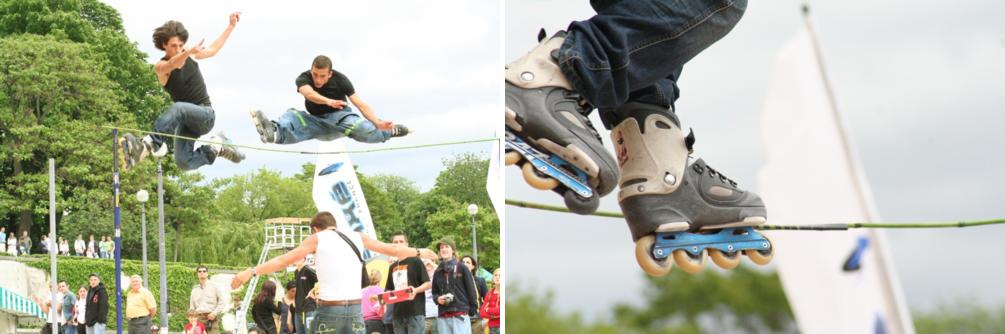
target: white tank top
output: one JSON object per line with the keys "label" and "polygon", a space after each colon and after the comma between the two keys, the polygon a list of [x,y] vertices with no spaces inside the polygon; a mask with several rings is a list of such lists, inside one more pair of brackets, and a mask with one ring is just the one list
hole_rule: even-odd
{"label": "white tank top", "polygon": [[[317,272],[319,291],[319,299],[327,301],[338,301],[360,299],[362,295],[361,280],[362,265],[352,248],[335,231],[329,230],[317,233],[318,242],[315,257],[315,267]],[[364,250],[362,240],[358,232],[345,230],[340,228],[339,230],[355,243],[360,252]]]}

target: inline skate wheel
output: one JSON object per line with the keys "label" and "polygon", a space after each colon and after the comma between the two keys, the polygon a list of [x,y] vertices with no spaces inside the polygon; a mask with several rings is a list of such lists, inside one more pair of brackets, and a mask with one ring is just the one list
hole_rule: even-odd
{"label": "inline skate wheel", "polygon": [[723,269],[729,270],[735,268],[740,262],[740,253],[735,251],[731,252],[724,252],[717,249],[709,248],[708,253],[709,256],[716,265]]}
{"label": "inline skate wheel", "polygon": [[584,215],[590,214],[596,211],[599,206],[599,198],[595,195],[590,198],[585,198],[581,197],[574,191],[568,188],[563,194],[566,206],[571,212]]}
{"label": "inline skate wheel", "polygon": [[651,235],[648,235],[636,240],[635,255],[637,262],[644,271],[648,274],[656,277],[663,276],[669,273],[672,268],[672,264],[669,257],[662,260],[655,259],[652,255],[652,247],[655,242],[655,236]]}
{"label": "inline skate wheel", "polygon": [[773,245],[770,240],[765,235],[765,239],[767,240],[769,249],[765,250],[752,250],[754,249],[744,251],[745,255],[754,263],[758,265],[766,265],[772,260],[773,256]]}
{"label": "inline skate wheel", "polygon": [[549,190],[553,189],[559,185],[559,181],[551,177],[539,175],[533,164],[528,162],[523,164],[522,169],[525,181],[532,187],[541,190]]}
{"label": "inline skate wheel", "polygon": [[704,268],[706,261],[706,253],[702,250],[698,256],[694,256],[682,249],[678,249],[673,252],[673,257],[677,265],[683,270],[688,273],[694,274],[700,271]]}
{"label": "inline skate wheel", "polygon": [[518,152],[514,151],[507,151],[505,154],[505,165],[509,166],[515,164],[520,161],[522,157]]}

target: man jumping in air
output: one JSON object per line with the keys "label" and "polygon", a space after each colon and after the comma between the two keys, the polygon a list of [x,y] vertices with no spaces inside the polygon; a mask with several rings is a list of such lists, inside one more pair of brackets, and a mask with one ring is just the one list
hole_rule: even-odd
{"label": "man jumping in air", "polygon": [[[201,60],[212,57],[218,53],[240,19],[240,12],[230,14],[229,25],[219,37],[208,47],[203,46],[204,39],[194,46],[185,48],[189,34],[181,22],[169,21],[156,29],[153,34],[153,42],[157,48],[164,51],[165,55],[154,66],[159,82],[170,95],[174,103],[154,122],[155,132],[171,134],[195,139],[210,132],[215,122],[215,116],[199,66],[195,59]],[[246,156],[229,144],[229,140],[220,132],[208,139],[216,144],[194,147],[194,141],[190,139],[174,138],[175,162],[181,170],[193,170],[208,164],[213,164],[218,156],[236,163],[242,161]],[[123,170],[131,168],[148,156],[162,157],[167,154],[166,138],[160,135],[152,134],[140,139],[131,134],[126,134],[119,140],[120,160]]]}
{"label": "man jumping in air", "polygon": [[[295,81],[299,93],[304,96],[306,112],[290,108],[276,121],[270,121],[261,110],[252,111],[251,116],[263,143],[292,144],[312,139],[331,141],[345,136],[361,142],[372,143],[381,143],[392,137],[400,137],[409,134],[409,129],[403,125],[380,119],[375,114],[370,106],[361,100],[348,78],[343,74],[332,69],[332,61],[326,56],[320,55],[314,58],[310,70],[300,73]],[[359,109],[362,116],[353,112],[346,101],[347,99]]]}

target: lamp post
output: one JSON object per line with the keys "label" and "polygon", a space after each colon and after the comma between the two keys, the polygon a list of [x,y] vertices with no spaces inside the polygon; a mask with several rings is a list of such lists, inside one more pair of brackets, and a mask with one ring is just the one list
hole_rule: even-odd
{"label": "lamp post", "polygon": [[141,190],[137,192],[136,197],[137,201],[141,204],[141,220],[142,242],[142,255],[143,277],[143,284],[145,288],[149,289],[147,263],[147,236],[145,218],[145,204],[149,198],[149,193],[145,190]]}
{"label": "lamp post", "polygon": [[477,261],[478,257],[477,252],[477,245],[475,220],[474,218],[478,210],[478,206],[475,204],[470,204],[467,209],[468,212],[471,218],[472,228],[472,239],[473,253],[472,257]]}

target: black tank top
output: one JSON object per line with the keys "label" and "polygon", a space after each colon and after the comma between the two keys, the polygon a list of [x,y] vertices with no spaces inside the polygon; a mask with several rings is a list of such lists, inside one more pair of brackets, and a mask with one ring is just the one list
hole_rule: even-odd
{"label": "black tank top", "polygon": [[[164,89],[171,95],[173,102],[186,102],[199,105],[211,105],[210,100],[206,88],[198,63],[193,60],[189,56],[181,68],[172,71],[164,87]],[[167,60],[166,57],[161,60]]]}

